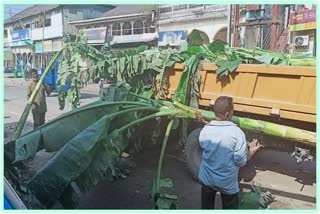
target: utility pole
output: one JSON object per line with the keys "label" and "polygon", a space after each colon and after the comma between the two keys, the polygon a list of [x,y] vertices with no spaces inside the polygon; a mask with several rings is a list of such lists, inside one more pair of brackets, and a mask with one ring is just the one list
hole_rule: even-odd
{"label": "utility pole", "polygon": [[272,14],[273,18],[272,19],[271,34],[270,45],[270,49],[271,51],[275,51],[276,49],[276,44],[278,37],[278,31],[279,15],[279,5],[273,5],[273,10]]}
{"label": "utility pole", "polygon": [[232,4],[228,5],[228,18],[227,33],[227,42],[229,46],[230,48],[231,46],[231,31],[232,27],[231,29],[232,19],[232,5],[230,5]]}
{"label": "utility pole", "polygon": [[45,22],[45,11],[43,11],[43,15],[42,30],[42,40],[41,55],[41,64],[40,71],[43,67],[43,52],[44,40],[44,36]]}
{"label": "utility pole", "polygon": [[234,12],[233,29],[233,42],[232,47],[238,47],[239,45],[239,41],[238,36],[239,38],[239,32],[238,27],[239,27],[240,11],[240,6],[236,4],[234,6]]}

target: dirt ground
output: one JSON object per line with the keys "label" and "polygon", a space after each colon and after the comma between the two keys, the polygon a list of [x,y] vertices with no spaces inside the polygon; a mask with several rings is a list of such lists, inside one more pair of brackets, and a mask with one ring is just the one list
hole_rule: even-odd
{"label": "dirt ground", "polygon": [[[260,150],[257,154],[245,167],[241,168],[239,175],[241,191],[249,191],[253,181],[272,193],[275,197],[275,201],[270,206],[271,209],[314,209],[316,206],[316,162],[312,161],[304,162],[297,164],[295,159],[290,156],[287,151],[267,147]],[[130,177],[111,182],[103,180],[89,192],[81,196],[78,209],[151,209],[153,204],[149,197],[152,181],[156,173],[156,169],[159,157],[160,147],[154,146],[148,149],[144,149],[142,153],[132,154],[125,160],[130,166]],[[177,144],[175,136],[172,136],[169,141],[163,166],[163,175],[172,178],[174,183],[174,189],[178,197],[178,209],[200,209],[200,185],[191,178],[185,162],[183,147]],[[22,84],[9,80],[5,84],[5,112],[4,116],[5,124],[4,128],[5,142],[9,141],[26,101],[24,95],[26,86],[22,80]],[[40,168],[51,155],[47,153],[40,152],[33,161],[27,164]],[[55,112],[57,108],[57,97],[51,97],[47,100],[50,109],[49,120],[57,116],[62,112]],[[83,92],[83,100],[87,103],[97,99],[96,91],[89,92]],[[285,144],[282,140],[278,140],[260,135],[258,137],[266,144]],[[29,115],[28,121],[23,132],[29,132],[32,128],[32,119]],[[219,199],[217,197],[217,205],[221,207]]]}

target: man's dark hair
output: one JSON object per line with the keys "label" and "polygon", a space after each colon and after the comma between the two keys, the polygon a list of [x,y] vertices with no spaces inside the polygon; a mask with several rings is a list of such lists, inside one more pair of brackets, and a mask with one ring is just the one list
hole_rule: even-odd
{"label": "man's dark hair", "polygon": [[31,69],[31,74],[38,74],[37,70],[35,69]]}
{"label": "man's dark hair", "polygon": [[224,114],[233,110],[233,99],[231,97],[225,96],[219,96],[215,101],[213,108],[213,110],[216,115],[217,116],[221,116],[226,115]]}

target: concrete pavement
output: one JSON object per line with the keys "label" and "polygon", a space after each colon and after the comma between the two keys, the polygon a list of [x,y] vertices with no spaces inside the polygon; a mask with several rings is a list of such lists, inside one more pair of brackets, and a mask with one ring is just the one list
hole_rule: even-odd
{"label": "concrete pavement", "polygon": [[[27,102],[26,93],[27,88],[29,81],[26,81],[22,78],[11,78],[11,75],[6,74],[4,80],[4,119],[5,127],[4,125],[5,133],[5,142],[9,141],[8,140],[8,136],[12,134],[16,124],[21,116]],[[63,111],[59,110],[58,93],[52,92],[48,98],[47,96],[47,106],[48,110],[46,114],[46,121],[49,121],[55,118],[68,111],[67,106]],[[99,89],[98,84],[93,84],[87,86],[81,90],[81,95],[80,104],[84,105],[99,99]],[[24,129],[23,130],[22,134],[32,130],[33,122],[32,113],[30,112]]]}
{"label": "concrete pavement", "polygon": [[[290,157],[287,152],[265,148],[258,152],[252,161],[240,170],[240,188],[244,191],[249,191],[252,180],[259,184],[276,196],[276,201],[269,206],[273,209],[314,209],[316,198],[316,181],[315,176],[316,168],[315,161],[308,162],[304,162],[298,165],[293,158]],[[152,204],[148,196],[152,182],[156,172],[156,168],[160,149],[156,147],[148,151],[144,151],[138,154],[130,156],[136,164],[128,178],[114,182],[102,181],[90,191],[81,197],[80,203],[78,208],[93,209],[101,208],[104,209],[120,209],[151,208]],[[184,160],[183,148],[176,143],[176,135],[170,141],[166,151],[163,175],[172,178],[174,182],[174,186],[179,198],[179,208],[188,209],[200,209],[200,185],[191,179]],[[5,78],[4,105],[5,141],[9,140],[17,122],[21,115],[26,103],[26,94],[27,82],[22,79]],[[81,89],[81,105],[82,105],[98,100],[98,84],[93,84]],[[58,103],[57,94],[53,94],[47,98],[48,107],[47,120],[51,120],[68,110],[60,111]],[[30,114],[23,133],[32,130],[33,120]]]}

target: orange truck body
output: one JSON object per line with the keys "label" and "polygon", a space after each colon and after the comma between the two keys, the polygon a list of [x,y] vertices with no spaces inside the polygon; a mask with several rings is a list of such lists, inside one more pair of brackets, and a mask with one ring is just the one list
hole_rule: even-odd
{"label": "orange truck body", "polygon": [[[201,77],[200,93],[199,102],[200,107],[204,107],[212,105],[217,97],[223,95],[233,97],[235,111],[242,116],[265,120],[315,131],[316,117],[316,67],[288,66],[257,64],[242,64],[229,76],[218,79],[216,72],[217,66],[212,63],[204,63],[199,66],[199,70]],[[174,69],[167,72],[168,82],[168,93],[167,98],[172,98],[180,80],[184,66],[183,64],[175,64]]]}

